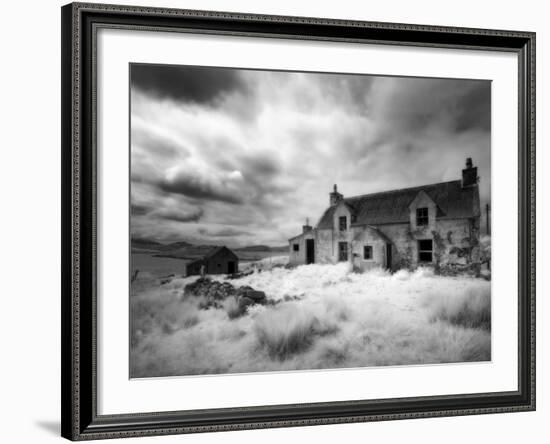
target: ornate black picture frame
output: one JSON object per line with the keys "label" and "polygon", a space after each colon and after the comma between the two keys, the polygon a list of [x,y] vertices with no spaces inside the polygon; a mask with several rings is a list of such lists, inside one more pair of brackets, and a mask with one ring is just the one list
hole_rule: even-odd
{"label": "ornate black picture frame", "polygon": [[[535,410],[535,33],[528,32],[458,28],[298,17],[268,16],[244,14],[78,3],[72,3],[62,8],[62,284],[62,437],[78,440],[294,426],[523,411]],[[519,70],[519,131],[518,148],[519,170],[519,228],[518,349],[518,391],[460,395],[329,402],[302,404],[107,415],[97,415],[96,336],[97,323],[96,218],[99,210],[96,205],[96,182],[98,173],[96,159],[96,31],[100,28],[146,29],[151,31],[196,32],[223,35],[234,35],[346,42],[512,52],[517,55]]]}

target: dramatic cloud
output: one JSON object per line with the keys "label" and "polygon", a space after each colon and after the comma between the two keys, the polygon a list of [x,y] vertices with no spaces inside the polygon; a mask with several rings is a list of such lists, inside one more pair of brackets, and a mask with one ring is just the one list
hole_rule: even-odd
{"label": "dramatic cloud", "polygon": [[145,215],[151,212],[152,209],[144,205],[131,204],[131,214],[132,216],[136,216]]}
{"label": "dramatic cloud", "polygon": [[230,69],[212,69],[208,67],[143,64],[133,64],[131,70],[131,86],[157,98],[179,100],[193,102],[200,104],[213,102],[222,95],[236,89],[244,89],[247,85],[242,81],[238,71]]}
{"label": "dramatic cloud", "polygon": [[132,231],[136,236],[235,246],[255,244],[284,245],[288,238],[298,233],[307,217],[314,225],[328,204],[328,195],[334,183],[347,196],[459,179],[466,157],[472,157],[479,170],[482,205],[490,200],[491,146],[491,85],[488,81],[260,71],[178,66],[132,65],[131,113],[132,205]]}
{"label": "dramatic cloud", "polygon": [[193,208],[188,210],[184,209],[175,209],[163,208],[153,212],[152,215],[160,218],[172,221],[181,222],[195,222],[199,221],[202,216],[204,212],[201,208]]}
{"label": "dramatic cloud", "polygon": [[239,192],[239,186],[242,182],[243,178],[241,172],[236,170],[229,172],[218,172],[214,170],[201,170],[200,166],[186,165],[180,165],[168,170],[164,179],[159,182],[160,189],[167,192],[181,194],[192,198],[219,201],[231,203],[242,203],[243,199]]}
{"label": "dramatic cloud", "polygon": [[478,129],[489,130],[491,117],[490,106],[490,83],[477,81],[433,79],[403,78],[389,78],[377,79],[376,89],[373,89],[369,104],[376,112],[379,119],[385,121],[387,130],[400,133],[407,138],[430,129],[448,130],[459,132]]}

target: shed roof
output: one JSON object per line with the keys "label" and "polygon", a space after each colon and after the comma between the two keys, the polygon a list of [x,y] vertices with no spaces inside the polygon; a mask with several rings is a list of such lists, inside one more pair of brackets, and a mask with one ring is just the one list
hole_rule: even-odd
{"label": "shed roof", "polygon": [[238,260],[238,257],[232,250],[225,246],[213,246],[213,247],[205,251],[202,256],[196,258],[189,264],[194,264],[194,263],[203,261],[211,258],[215,256],[224,250],[226,250]]}
{"label": "shed roof", "polygon": [[[461,180],[446,182],[410,188],[388,191],[345,198],[344,202],[353,210],[355,217],[353,224],[364,224],[375,225],[391,223],[405,223],[409,222],[410,213],[409,206],[420,191],[424,191],[438,206],[437,218],[465,218],[479,216],[479,210],[476,206],[476,199],[477,187],[471,187],[463,188]],[[333,215],[337,204],[326,209],[317,226],[320,229],[332,228]]]}

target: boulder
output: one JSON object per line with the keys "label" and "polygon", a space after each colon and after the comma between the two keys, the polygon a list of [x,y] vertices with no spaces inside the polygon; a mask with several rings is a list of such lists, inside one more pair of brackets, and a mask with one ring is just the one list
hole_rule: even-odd
{"label": "boulder", "polygon": [[244,314],[244,313],[248,307],[255,304],[255,301],[247,297],[243,296],[239,298],[238,301],[239,308],[242,314]]}
{"label": "boulder", "polygon": [[265,292],[261,291],[253,290],[247,290],[243,293],[243,297],[248,298],[252,300],[257,303],[260,303],[266,299],[266,295]]}
{"label": "boulder", "polygon": [[256,290],[249,286],[234,287],[231,283],[214,281],[207,277],[203,278],[202,277],[191,283],[185,286],[184,291],[183,298],[195,297],[202,298],[199,304],[199,309],[207,309],[211,307],[218,308],[222,308],[225,300],[230,297],[234,297],[236,299],[238,306],[237,316],[243,315],[249,306],[257,304],[265,305],[271,303],[267,298],[265,292]]}

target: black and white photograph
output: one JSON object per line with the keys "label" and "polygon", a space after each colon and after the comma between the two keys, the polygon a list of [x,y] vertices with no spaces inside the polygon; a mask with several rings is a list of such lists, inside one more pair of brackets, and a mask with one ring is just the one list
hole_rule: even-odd
{"label": "black and white photograph", "polygon": [[358,74],[255,70],[238,68],[131,63],[130,68],[130,345],[130,378],[479,362],[491,362],[491,81],[482,79],[419,78]]}
{"label": "black and white photograph", "polygon": [[449,7],[433,0],[375,2],[294,0],[146,0],[102,1],[33,0],[3,3],[2,50],[2,231],[2,442],[13,444],[56,444],[76,441],[151,444],[380,444],[519,444],[544,443],[550,421],[550,386],[539,378],[550,371],[550,303],[544,300],[550,292],[550,236],[545,231],[550,220],[550,158],[543,146],[550,140],[550,88],[544,85],[550,63],[550,10],[544,2],[463,1]]}

